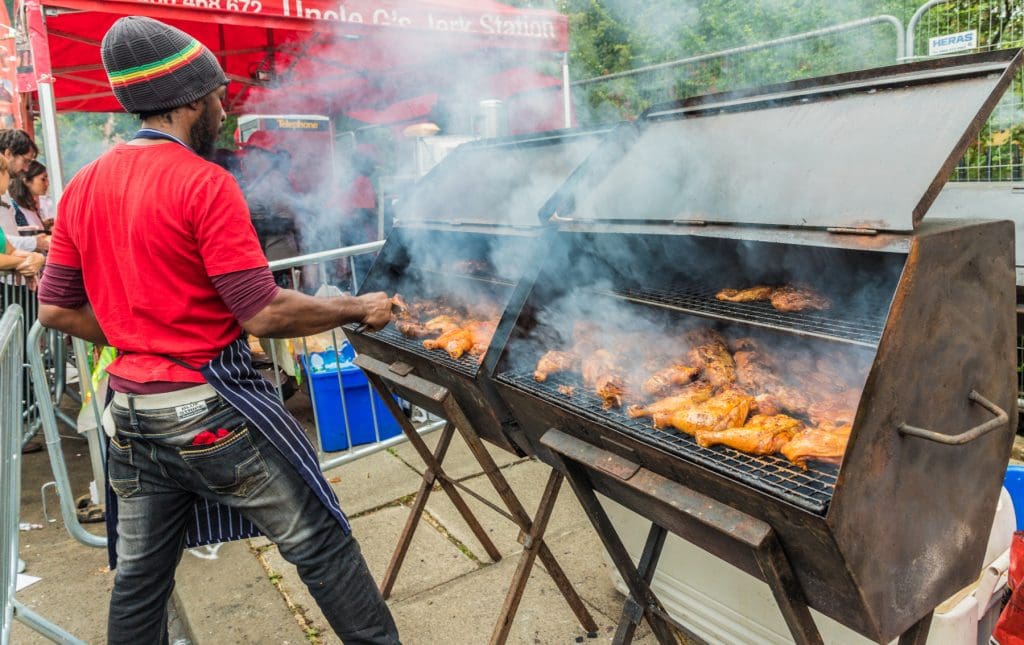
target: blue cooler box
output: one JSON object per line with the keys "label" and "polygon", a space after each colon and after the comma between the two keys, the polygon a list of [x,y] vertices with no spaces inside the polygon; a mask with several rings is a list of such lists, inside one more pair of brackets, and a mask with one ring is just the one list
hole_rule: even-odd
{"label": "blue cooler box", "polygon": [[[374,412],[379,427],[381,440],[401,434],[401,428],[376,392],[372,392],[374,409],[370,403],[371,389],[362,370],[350,363],[356,354],[349,344],[345,342],[339,355],[332,351],[321,352],[302,357],[303,366],[312,388],[323,450],[327,452],[344,450],[349,447],[345,427],[345,413],[347,413],[350,434],[353,446],[375,442],[374,423]],[[333,363],[340,358],[340,379],[344,389],[344,407],[343,409],[338,370]],[[317,369],[319,361],[313,356],[322,359],[324,367]]]}
{"label": "blue cooler box", "polygon": [[1024,530],[1024,466],[1018,465],[1009,465],[1004,478],[1004,486],[1010,494],[1015,511],[1017,524],[1016,530]]}

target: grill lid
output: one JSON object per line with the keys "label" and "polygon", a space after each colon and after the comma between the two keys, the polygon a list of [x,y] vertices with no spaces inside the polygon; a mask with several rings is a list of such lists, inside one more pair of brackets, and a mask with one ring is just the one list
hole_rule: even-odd
{"label": "grill lid", "polygon": [[405,223],[409,222],[535,227],[541,224],[538,214],[545,203],[612,128],[564,130],[471,142],[458,147],[421,179],[396,206],[396,222]]}
{"label": "grill lid", "polygon": [[585,190],[573,194],[574,212],[558,214],[579,219],[681,221],[913,231],[985,122],[1021,64],[1021,50],[1006,50],[983,54],[934,60],[794,82],[738,92],[698,97],[648,111],[642,119],[640,137],[610,170],[595,168]]}

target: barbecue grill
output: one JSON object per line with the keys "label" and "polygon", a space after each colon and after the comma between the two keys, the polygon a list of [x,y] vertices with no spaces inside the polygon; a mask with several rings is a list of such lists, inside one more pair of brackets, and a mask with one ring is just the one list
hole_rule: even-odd
{"label": "barbecue grill", "polygon": [[[651,110],[638,123],[638,136],[612,169],[582,166],[575,181],[549,203],[558,223],[535,281],[521,280],[501,323],[509,330],[490,374],[537,456],[565,472],[631,592],[616,640],[629,640],[638,621],[647,618],[660,642],[672,642],[671,620],[648,589],[667,529],[769,583],[797,642],[821,642],[808,606],[877,641],[925,642],[932,608],[976,579],[1016,426],[1013,224],[1009,222],[922,220],[933,199],[1019,68],[1022,54],[1014,51],[916,63],[692,99]],[[783,348],[820,361],[841,363],[860,396],[841,465],[810,460],[803,468],[776,454],[755,456],[724,446],[702,447],[691,436],[610,407],[570,371],[536,381],[533,370],[544,351],[566,346],[575,322],[597,320],[619,329],[659,330],[667,340],[696,328],[713,328],[729,339],[752,337],[763,347]],[[758,285],[803,284],[828,297],[833,305],[825,311],[780,312],[766,302],[723,302],[716,291]],[[638,567],[631,561],[594,494],[596,490],[648,518],[654,525]]]}
{"label": "barbecue grill", "polygon": [[[401,294],[408,303],[442,299],[461,306],[489,303],[496,319],[514,296],[517,282],[536,271],[544,244],[542,207],[606,136],[626,139],[635,131],[627,127],[561,131],[463,144],[424,177],[398,205],[396,223],[361,289]],[[455,360],[439,349],[425,349],[422,338],[405,337],[393,324],[375,333],[348,326],[346,333],[359,354],[356,361],[385,402],[425,464],[422,484],[382,584],[382,594],[388,598],[430,493],[438,483],[462,515],[490,558],[496,561],[502,556],[459,493],[470,495],[517,525],[523,549],[491,641],[505,642],[535,560],[539,558],[586,632],[594,632],[598,627],[544,541],[543,534],[563,479],[559,471],[552,471],[540,506],[532,519],[503,476],[480,439],[521,456],[530,449],[499,395],[485,376],[497,353],[489,349],[480,359],[468,353]],[[505,505],[502,509],[444,473],[443,460],[457,429]],[[432,453],[395,404],[392,392],[448,421]],[[496,340],[506,333],[499,325],[494,334]],[[502,345],[494,340],[488,348]]]}

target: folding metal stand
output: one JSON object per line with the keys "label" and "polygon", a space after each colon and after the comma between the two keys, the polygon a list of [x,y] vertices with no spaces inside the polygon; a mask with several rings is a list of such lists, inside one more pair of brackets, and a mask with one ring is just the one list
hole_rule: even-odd
{"label": "folding metal stand", "polygon": [[[426,466],[413,506],[381,585],[383,598],[389,597],[435,482],[440,485],[492,560],[499,562],[501,555],[461,495],[460,491],[472,497],[514,523],[520,530],[518,540],[524,547],[491,639],[492,645],[506,642],[534,562],[539,558],[583,628],[589,633],[597,632],[597,625],[543,539],[563,478],[562,474],[552,469],[536,514],[532,519],[510,486],[459,405],[448,389],[412,374],[412,367],[399,362],[389,365],[365,355],[360,355],[355,360],[397,421]],[[506,507],[501,508],[449,476],[443,469],[443,463],[455,431],[459,431],[471,452]],[[445,418],[447,422],[433,454],[393,398],[393,388],[397,388],[401,396],[412,397],[413,403]]]}
{"label": "folding metal stand", "polygon": [[[637,465],[621,457],[553,428],[543,435],[541,442],[557,460],[630,592],[613,643],[630,643],[641,620],[646,618],[660,644],[678,643],[673,627],[692,641],[703,642],[698,636],[670,617],[650,588],[651,583],[669,530],[687,539],[695,536],[717,540],[715,554],[751,573],[758,574],[769,585],[795,642],[801,645],[823,644],[823,640],[808,608],[804,594],[772,527],[764,522]],[[633,508],[642,508],[652,523],[642,555],[635,566],[595,493],[601,492],[614,498],[628,500]],[[931,613],[901,636],[899,645],[924,645],[931,622]]]}

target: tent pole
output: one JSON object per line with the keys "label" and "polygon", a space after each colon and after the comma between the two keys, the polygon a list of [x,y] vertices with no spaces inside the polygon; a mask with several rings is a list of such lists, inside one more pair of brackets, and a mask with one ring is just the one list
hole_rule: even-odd
{"label": "tent pole", "polygon": [[571,94],[570,76],[569,65],[568,52],[564,52],[562,56],[562,73],[563,93],[564,127],[568,128],[572,127],[572,117]]}
{"label": "tent pole", "polygon": [[41,124],[42,125],[45,151],[47,163],[47,172],[52,190],[54,205],[58,204],[63,193],[64,185],[58,137],[56,113],[56,105],[52,82],[42,82],[38,82],[38,92]]}

